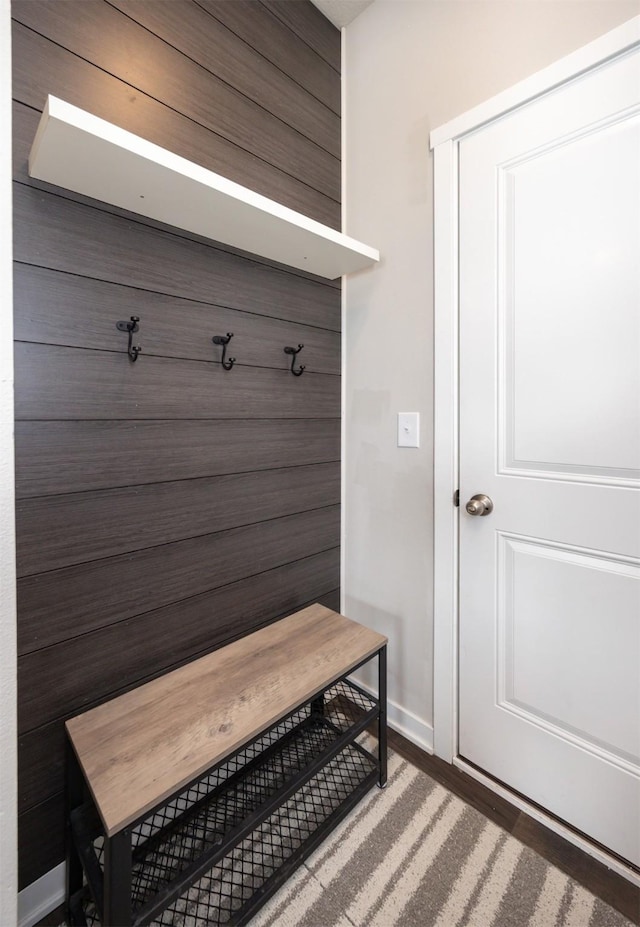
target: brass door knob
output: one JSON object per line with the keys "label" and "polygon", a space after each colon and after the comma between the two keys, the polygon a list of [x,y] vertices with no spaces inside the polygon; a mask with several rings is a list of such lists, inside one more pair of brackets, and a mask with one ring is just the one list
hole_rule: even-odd
{"label": "brass door knob", "polygon": [[476,516],[485,516],[490,514],[493,510],[493,502],[486,494],[476,494],[466,503],[466,510],[469,515]]}

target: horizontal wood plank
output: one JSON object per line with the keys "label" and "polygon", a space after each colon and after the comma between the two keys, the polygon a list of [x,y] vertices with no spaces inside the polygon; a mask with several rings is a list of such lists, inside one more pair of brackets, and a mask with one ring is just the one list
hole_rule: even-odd
{"label": "horizontal wood plank", "polygon": [[[272,569],[339,545],[339,506],[328,507],[147,549],[22,578],[18,582],[18,600],[21,617],[18,633],[18,652],[27,653],[171,604]],[[29,727],[38,725],[37,712],[29,713]],[[27,705],[36,692],[25,692]]]}
{"label": "horizontal wood plank", "polygon": [[340,611],[340,589],[338,588],[324,595],[316,597],[317,603],[326,607],[334,611]]}
{"label": "horizontal wood plank", "polygon": [[[291,175],[331,198],[340,199],[340,162],[338,157],[326,151],[160,39],[106,3],[81,0],[67,0],[63,3],[51,3],[46,0],[30,0],[12,5],[12,15],[21,23],[65,49],[129,84],[134,91],[143,93]],[[31,61],[31,67],[37,67],[37,61]]]}
{"label": "horizontal wood plank", "polygon": [[309,0],[292,2],[288,0],[261,0],[264,6],[284,23],[319,55],[337,71],[341,70],[341,33]]}
{"label": "horizontal wood plank", "polygon": [[59,793],[41,804],[23,813],[18,816],[19,850],[19,870],[18,889],[22,890],[64,860],[65,851],[64,846],[64,805],[63,794]]}
{"label": "horizontal wood plank", "polygon": [[16,462],[18,498],[101,489],[176,480],[186,480],[231,473],[245,472],[336,461],[340,459],[340,420],[281,420],[217,421],[213,427],[208,421],[94,421],[16,422]]}
{"label": "horizontal wood plank", "polygon": [[146,677],[153,676],[199,653],[210,650],[300,606],[317,589],[319,595],[335,588],[339,578],[339,548],[334,548],[252,576],[246,576],[248,562],[253,553],[245,548],[245,565],[243,578],[198,596],[176,602],[165,608],[149,611],[113,625],[22,656],[18,660],[19,726],[21,734],[77,712]]}
{"label": "horizontal wood plank", "polygon": [[289,174],[267,163],[256,154],[245,150],[144,94],[133,90],[128,84],[113,77],[19,24],[14,24],[13,40],[14,92],[14,178],[28,181],[27,160],[41,112],[48,92],[196,163],[333,228],[341,229],[340,202],[321,193]]}
{"label": "horizontal wood plank", "polygon": [[36,344],[18,343],[15,350],[16,416],[17,420],[118,419],[164,419],[315,418],[334,418],[340,412],[340,378],[306,371],[301,377],[294,377],[286,367],[278,370],[235,365],[232,371],[225,371],[219,363],[203,363],[141,355],[134,365],[127,356],[125,332],[123,350],[120,354]]}
{"label": "horizontal wood plank", "polygon": [[24,576],[214,533],[283,516],[336,505],[340,502],[340,482],[339,463],[287,469],[261,471],[200,479],[22,500],[17,503],[17,576]]}
{"label": "horizontal wood plank", "polygon": [[[153,0],[110,0],[110,4],[166,42],[273,115],[334,156],[340,159],[340,117],[291,79],[286,69],[277,68],[250,47],[191,0],[173,0],[159,4]],[[25,0],[17,0],[18,7]]]}
{"label": "horizontal wood plank", "polygon": [[64,720],[59,720],[20,736],[18,743],[18,808],[21,813],[61,792],[64,787],[64,769],[66,733],[64,727]]}
{"label": "horizontal wood plank", "polygon": [[341,326],[341,297],[338,289],[175,235],[21,184],[14,184],[14,257],[16,261],[139,288],[338,331]]}
{"label": "horizontal wood plank", "polygon": [[308,46],[276,17],[254,0],[195,0],[198,4],[259,53],[289,75],[303,87],[339,115],[341,106],[341,88],[340,75],[318,55],[310,55]]}
{"label": "horizontal wood plank", "polygon": [[385,637],[317,604],[273,624],[192,663],[67,722],[67,728],[107,832],[111,836],[226,756],[385,645]]}
{"label": "horizontal wood plank", "polygon": [[144,333],[144,355],[220,362],[222,349],[212,344],[212,335],[234,332],[227,352],[244,365],[288,368],[291,359],[283,351],[284,345],[304,343],[304,355],[314,359],[307,369],[339,376],[341,367],[340,333],[164,295],[28,265],[16,264],[14,276],[14,336],[15,340],[122,352],[127,337],[116,329],[115,320],[128,320],[132,314],[140,318],[140,341]]}

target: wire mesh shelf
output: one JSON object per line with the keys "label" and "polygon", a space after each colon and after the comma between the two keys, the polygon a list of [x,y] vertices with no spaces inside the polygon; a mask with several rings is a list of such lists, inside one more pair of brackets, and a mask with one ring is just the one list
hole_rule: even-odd
{"label": "wire mesh shelf", "polygon": [[[376,715],[377,701],[344,679],[279,722],[133,828],[131,898],[134,923],[150,923],[164,927],[238,923],[251,899],[266,892],[288,862],[305,856],[332,816],[345,813],[376,780],[379,761],[350,736]],[[99,914],[86,891],[79,920],[99,927]],[[92,845],[101,872],[104,862],[104,839],[94,835]],[[167,907],[158,914],[159,897]]]}
{"label": "wire mesh shelf", "polygon": [[[355,744],[347,747],[315,776],[310,779],[283,804],[174,902],[149,923],[162,927],[204,927],[208,925],[227,925],[238,923],[251,899],[273,879],[287,862],[304,852],[306,842],[351,798],[357,799],[357,788],[374,783],[378,762]],[[84,908],[86,923],[92,927],[99,927],[100,922],[95,907],[88,899]]]}

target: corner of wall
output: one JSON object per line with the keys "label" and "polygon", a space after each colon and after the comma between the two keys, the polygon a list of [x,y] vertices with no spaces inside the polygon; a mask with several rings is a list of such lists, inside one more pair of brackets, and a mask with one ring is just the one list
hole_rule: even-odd
{"label": "corner of wall", "polygon": [[12,230],[11,159],[11,21],[9,0],[0,0],[0,131],[1,135],[0,156],[0,277],[4,284],[0,305],[0,513],[0,639],[0,923],[9,925],[17,921],[17,771],[16,688],[16,618],[13,413]]}
{"label": "corner of wall", "polygon": [[[356,236],[358,228],[382,253],[379,265],[349,277],[343,287],[343,407],[342,416],[343,532],[342,537],[343,613],[389,637],[389,723],[426,751],[431,748],[431,620],[429,594],[430,517],[430,436],[428,262],[428,192],[426,184],[426,153],[420,149],[424,131],[414,132],[417,79],[407,88],[402,86],[405,62],[419,56],[411,44],[405,51],[405,32],[388,4],[372,4],[342,31],[342,231]],[[419,450],[397,450],[395,434],[398,410],[418,411],[422,417],[423,437]],[[410,164],[404,163],[410,148]]]}
{"label": "corner of wall", "polygon": [[[346,430],[347,371],[346,367],[347,347],[347,275],[341,279],[341,455],[341,511],[340,534],[340,611],[344,615],[346,604],[345,582],[346,574],[346,546],[345,542],[346,530]],[[340,117],[341,139],[341,231],[346,234],[347,223],[346,190],[347,177],[346,166],[347,129],[346,104],[346,27],[341,28],[341,98]]]}

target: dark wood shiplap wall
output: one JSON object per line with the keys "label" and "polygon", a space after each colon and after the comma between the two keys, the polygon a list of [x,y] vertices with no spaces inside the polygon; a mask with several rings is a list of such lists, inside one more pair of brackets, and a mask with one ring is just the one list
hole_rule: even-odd
{"label": "dark wood shiplap wall", "polygon": [[[63,720],[315,600],[339,607],[340,287],[29,179],[26,160],[48,92],[331,226],[340,227],[340,35],[306,0],[13,0],[16,409],[20,771],[20,888],[36,879],[63,860]],[[139,315],[142,355],[132,364],[116,321]],[[232,331],[233,370],[225,372],[210,337]],[[304,376],[292,378],[284,345],[303,343]]]}

